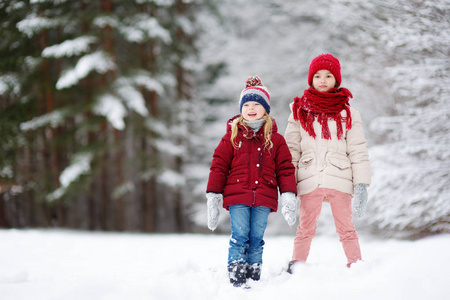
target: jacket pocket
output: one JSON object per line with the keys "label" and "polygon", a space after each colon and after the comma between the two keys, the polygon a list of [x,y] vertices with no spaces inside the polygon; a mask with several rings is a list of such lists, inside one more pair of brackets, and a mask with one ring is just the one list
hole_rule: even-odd
{"label": "jacket pocket", "polygon": [[310,153],[302,155],[299,161],[299,165],[298,163],[299,168],[304,167],[306,167],[310,165],[314,159],[315,157],[314,153]]}
{"label": "jacket pocket", "polygon": [[328,160],[334,166],[342,170],[349,168],[350,168],[351,164],[349,159],[345,156],[330,156]]}
{"label": "jacket pocket", "polygon": [[232,175],[231,175],[227,178],[226,185],[241,184],[243,184],[245,181],[246,175],[244,174],[234,174]]}
{"label": "jacket pocket", "polygon": [[270,186],[278,187],[277,186],[277,182],[276,178],[268,175],[263,175],[263,178],[266,183]]}

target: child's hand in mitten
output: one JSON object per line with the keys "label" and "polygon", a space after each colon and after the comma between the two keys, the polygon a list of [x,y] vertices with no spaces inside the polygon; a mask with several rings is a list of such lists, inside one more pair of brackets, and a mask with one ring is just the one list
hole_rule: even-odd
{"label": "child's hand in mitten", "polygon": [[218,225],[218,221],[220,213],[219,206],[223,199],[223,195],[222,194],[210,192],[206,194],[207,202],[207,225],[210,230],[214,231]]}
{"label": "child's hand in mitten", "polygon": [[354,188],[354,207],[356,214],[358,218],[363,218],[365,214],[366,209],[366,205],[368,200],[367,184],[360,183],[362,184],[357,184]]}
{"label": "child's hand in mitten", "polygon": [[289,226],[292,226],[296,221],[296,211],[297,203],[295,194],[291,192],[284,192],[286,193],[281,194],[282,213],[285,219]]}

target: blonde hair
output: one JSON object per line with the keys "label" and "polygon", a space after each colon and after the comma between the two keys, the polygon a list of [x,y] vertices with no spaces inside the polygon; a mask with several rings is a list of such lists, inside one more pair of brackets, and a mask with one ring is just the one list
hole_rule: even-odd
{"label": "blonde hair", "polygon": [[[273,124],[272,119],[266,112],[262,118],[263,119],[267,120],[266,121],[264,125],[264,141],[265,139],[264,145],[265,149],[269,149],[269,150],[273,148],[273,143],[271,139],[272,129]],[[231,142],[234,148],[238,148],[239,145],[236,143],[236,139],[238,132],[238,125],[241,125],[245,127],[248,133],[248,126],[244,123],[244,119],[242,115],[234,120],[231,126],[232,126]]]}

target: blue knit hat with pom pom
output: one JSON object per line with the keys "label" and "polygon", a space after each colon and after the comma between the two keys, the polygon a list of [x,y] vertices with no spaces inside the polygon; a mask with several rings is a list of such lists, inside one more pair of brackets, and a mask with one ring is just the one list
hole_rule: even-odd
{"label": "blue knit hat with pom pom", "polygon": [[268,115],[270,112],[270,95],[268,90],[263,84],[260,78],[257,75],[246,78],[246,88],[241,92],[239,104],[239,109],[241,113],[243,104],[249,101],[254,101],[260,103],[265,109]]}

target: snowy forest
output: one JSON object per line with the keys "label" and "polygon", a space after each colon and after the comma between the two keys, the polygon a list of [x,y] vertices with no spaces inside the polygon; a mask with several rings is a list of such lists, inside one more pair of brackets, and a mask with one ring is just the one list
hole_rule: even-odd
{"label": "snowy forest", "polygon": [[[35,0],[23,1],[9,0],[0,2],[0,228],[60,228],[101,231],[155,232],[207,232],[205,191],[213,151],[225,131],[227,119],[239,113],[238,100],[246,78],[251,75],[258,75],[271,92],[271,116],[277,120],[279,132],[283,134],[290,111],[289,104],[307,88],[308,68],[312,58],[323,53],[331,53],[341,61],[343,84],[354,96],[350,103],[361,112],[370,155],[373,176],[366,216],[356,227],[376,235],[413,239],[438,233],[450,233],[450,0],[312,0],[222,1],[200,0]],[[292,232],[278,212],[267,229],[275,233]],[[222,210],[218,233],[227,232],[226,211]]]}

